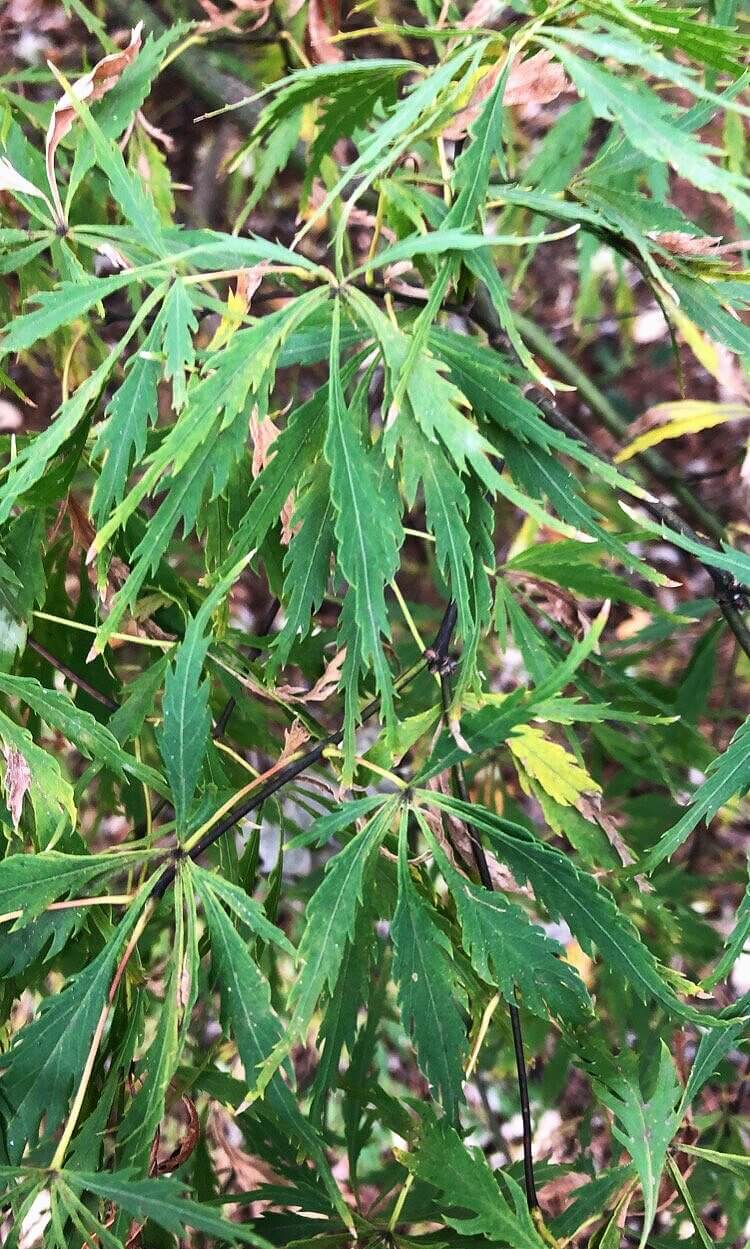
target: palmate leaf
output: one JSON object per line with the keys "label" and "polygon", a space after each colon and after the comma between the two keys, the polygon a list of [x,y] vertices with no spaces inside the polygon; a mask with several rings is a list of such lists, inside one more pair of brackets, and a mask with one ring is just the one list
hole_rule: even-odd
{"label": "palmate leaf", "polygon": [[[715,969],[703,982],[704,988],[710,988],[718,984],[727,977],[737,959],[745,949],[750,935],[750,880],[749,880],[736,912],[733,929],[726,939],[724,951]],[[747,865],[750,871],[750,858]]]}
{"label": "palmate leaf", "polygon": [[750,197],[742,188],[748,184],[746,179],[737,178],[709,158],[718,154],[717,149],[701,143],[675,125],[675,111],[642,84],[620,78],[588,60],[578,57],[567,47],[545,38],[539,41],[552,48],[582,95],[586,97],[595,116],[618,123],[632,146],[660,164],[668,164],[700,189],[720,195],[738,211],[746,216],[750,214]]}
{"label": "palmate leaf", "polygon": [[157,733],[157,741],[163,758],[176,818],[178,835],[184,831],[189,810],[199,781],[210,730],[210,716],[208,708],[209,681],[200,679],[211,639],[207,632],[211,617],[245,564],[243,560],[229,575],[216,585],[187,625],[183,640],[176,649],[174,659],[167,672],[163,705],[163,721]]}
{"label": "palmate leaf", "polygon": [[633,1069],[620,1064],[618,1069],[608,1061],[597,1078],[596,1068],[593,1072],[599,1097],[614,1115],[613,1133],[632,1158],[640,1180],[644,1203],[644,1218],[638,1249],[643,1249],[650,1235],[656,1212],[660,1185],[668,1148],[677,1130],[681,1118],[679,1109],[680,1091],[673,1060],[663,1041],[660,1046],[658,1068],[651,1096],[645,1097]]}
{"label": "palmate leaf", "polygon": [[663,834],[657,843],[639,862],[637,870],[650,872],[673,854],[702,820],[708,822],[725,803],[735,795],[743,792],[750,784],[750,718],[738,728],[724,753],[711,764],[705,781],[698,788],[689,807],[683,816]]}
{"label": "palmate leaf", "polygon": [[528,725],[523,725],[514,729],[508,739],[508,745],[523,784],[525,777],[537,782],[560,805],[575,806],[584,794],[601,793],[601,787],[587,772],[574,756],[558,743],[547,739],[541,729]]}
{"label": "palmate leaf", "polygon": [[[392,678],[383,649],[383,639],[390,636],[384,589],[395,576],[403,533],[397,500],[385,476],[379,474],[375,452],[366,447],[353,413],[347,407],[340,376],[340,304],[337,300],[334,312],[331,339],[328,428],[325,443],[325,455],[331,470],[331,496],[336,512],[335,529],[339,567],[350,588],[346,597],[352,601],[354,629],[347,635],[347,671],[355,674],[363,667],[372,667],[381,700],[381,710],[386,723],[393,722]],[[349,724],[347,751],[352,749],[353,708],[348,700]]]}
{"label": "palmate leaf", "polygon": [[169,469],[176,480],[196,453],[219,434],[235,424],[250,398],[255,397],[261,417],[265,415],[269,387],[273,377],[274,363],[281,345],[287,335],[326,299],[326,291],[313,290],[292,301],[284,308],[263,318],[247,329],[239,330],[221,352],[210,356],[203,375],[195,379],[188,389],[185,411],[148,460],[145,471],[97,535],[95,549],[101,551]]}
{"label": "palmate leaf", "polygon": [[289,1004],[292,1013],[280,1058],[306,1033],[321,993],[334,987],[345,946],[353,938],[357,916],[379,847],[387,833],[396,808],[396,800],[388,799],[344,848],[328,861],[324,878],[306,906],[306,921],[298,952],[301,969],[290,993]]}
{"label": "palmate leaf", "polygon": [[403,811],[399,841],[398,884],[398,902],[390,930],[394,948],[393,971],[398,987],[398,998],[405,1029],[412,1035],[420,1068],[443,1106],[450,1121],[456,1122],[462,1094],[463,1067],[467,1053],[467,1030],[464,1012],[464,995],[460,989],[449,938],[437,923],[429,905],[416,888],[408,866],[407,814]]}
{"label": "palmate leaf", "polygon": [[97,880],[136,865],[155,852],[145,849],[137,851],[123,851],[97,856],[64,854],[53,850],[35,854],[13,854],[0,861],[0,916],[20,909],[24,912],[24,920],[34,918],[52,902],[76,895]]}
{"label": "palmate leaf", "polygon": [[19,1163],[26,1147],[36,1145],[42,1120],[48,1137],[62,1120],[71,1093],[82,1072],[94,1030],[104,1007],[118,960],[148,898],[148,885],[132,904],[102,951],[84,971],[71,978],[61,992],[44,1000],[38,1017],[18,1032],[9,1051],[0,1057],[0,1107],[9,1106],[5,1134],[8,1156],[13,1163]]}
{"label": "palmate leaf", "polygon": [[[186,535],[196,526],[202,505],[206,500],[213,501],[225,488],[232,469],[245,449],[245,431],[240,422],[233,422],[230,426],[200,445],[178,474],[168,479],[165,495],[154,516],[144,528],[142,537],[132,554],[133,566],[128,578],[112,600],[109,613],[94,641],[94,654],[103,651],[127,612],[135,609],[139,593],[150,576],[158,570],[177,527],[181,524]],[[229,567],[237,565],[236,557],[229,562]]]}
{"label": "palmate leaf", "polygon": [[275,132],[279,122],[284,118],[298,112],[303,106],[316,100],[329,100],[332,107],[336,107],[341,99],[348,101],[350,95],[356,93],[365,98],[378,98],[390,84],[397,82],[400,77],[419,68],[416,62],[400,59],[373,58],[367,60],[345,62],[334,65],[322,64],[295,71],[268,89],[274,92],[271,102],[265,106],[259,118],[253,137],[255,139]]}
{"label": "palmate leaf", "polygon": [[430,1114],[423,1112],[418,1142],[414,1152],[404,1157],[405,1163],[416,1177],[438,1189],[442,1198],[441,1211],[447,1208],[458,1213],[441,1215],[447,1225],[465,1236],[482,1236],[496,1244],[508,1245],[515,1249],[542,1249],[545,1243],[532,1221],[523,1192],[510,1176],[501,1173],[502,1189],[480,1150],[466,1148],[458,1135],[445,1121],[438,1121]]}
{"label": "palmate leaf", "polygon": [[322,1049],[312,1088],[311,1120],[318,1123],[323,1117],[327,1096],[337,1082],[342,1051],[346,1046],[349,1056],[353,1054],[360,1008],[365,1005],[370,985],[370,974],[374,936],[373,910],[366,897],[356,919],[354,937],[346,946],[341,960],[336,983],[322,1016],[317,1039],[318,1050]]}
{"label": "palmate leaf", "polygon": [[529,881],[536,895],[553,917],[563,916],[584,949],[590,952],[595,945],[610,968],[622,976],[643,1001],[655,999],[672,1015],[707,1025],[724,1026],[720,1020],[683,1003],[661,974],[657,960],[641,940],[635,927],[616,904],[611,894],[590,875],[576,868],[570,859],[520,826],[512,824],[484,808],[430,792],[430,802],[457,815],[489,837],[493,848],[500,858],[508,864],[516,879]]}
{"label": "palmate leaf", "polygon": [[12,354],[30,348],[39,338],[48,338],[61,326],[70,324],[107,296],[133,283],[135,279],[128,270],[108,277],[91,277],[84,281],[65,281],[51,291],[40,291],[34,295],[34,302],[40,306],[32,311],[13,318],[12,322],[3,327],[3,336],[0,342],[0,355]]}
{"label": "palmate leaf", "polygon": [[119,504],[122,500],[133,463],[141,460],[145,453],[148,427],[156,422],[158,411],[158,386],[162,372],[161,363],[154,356],[162,335],[162,309],[145,339],[141,350],[129,361],[124,381],[116,391],[106,408],[107,420],[99,426],[95,447],[97,457],[103,457],[103,464],[94,489],[92,512],[94,519],[100,522],[106,519],[114,505]]}
{"label": "palmate leaf", "polygon": [[509,49],[502,69],[476,120],[469,126],[469,142],[456,161],[453,176],[453,188],[458,193],[446,216],[446,226],[467,226],[473,223],[479,211],[483,208],[490,176],[493,158],[497,159],[500,176],[506,171],[503,149],[503,116],[502,101],[513,57]]}
{"label": "palmate leaf", "polygon": [[540,927],[532,923],[522,909],[499,892],[493,892],[474,884],[454,869],[424,820],[420,818],[420,824],[454,900],[463,935],[463,944],[477,973],[485,982],[496,986],[508,1002],[516,1004],[516,989],[520,990],[524,1006],[544,1019],[550,1014],[560,1019],[580,1023],[593,1013],[593,1005],[586,989],[576,970],[565,961],[565,952],[557,942],[549,938]]}
{"label": "palmate leaf", "polygon": [[85,922],[85,908],[71,908],[58,911],[47,911],[18,928],[17,923],[4,925],[0,937],[0,978],[13,978],[19,976],[37,960],[47,964],[63,951],[73,939]]}
{"label": "palmate leaf", "polygon": [[179,412],[186,403],[186,370],[193,367],[195,360],[195,349],[193,343],[193,335],[198,328],[198,324],[187,286],[179,278],[171,286],[164,302],[163,312],[165,369],[165,378],[172,381],[172,397],[174,410]]}
{"label": "palmate leaf", "polygon": [[[239,522],[230,542],[228,557],[219,572],[224,572],[230,560],[247,550],[258,547],[274,524],[278,522],[283,507],[289,495],[321,452],[324,443],[329,395],[327,384],[308,401],[291,414],[286,426],[274,443],[274,455],[256,479],[254,496],[247,511]],[[330,333],[326,328],[326,357],[330,349]]]}
{"label": "palmate leaf", "polygon": [[86,104],[75,91],[70,90],[55,66],[50,66],[53,74],[65,89],[68,103],[74,110],[87,133],[96,163],[107,177],[114,200],[127,220],[138,232],[143,244],[152,256],[163,257],[166,253],[159,218],[152,198],[138,174],[128,169],[118,145],[105,135]]}
{"label": "palmate leaf", "polygon": [[190,872],[178,872],[175,884],[174,904],[175,930],[170,949],[169,972],[154,1039],[144,1055],[136,1072],[135,1093],[118,1125],[116,1141],[116,1154],[119,1168],[137,1175],[146,1175],[155,1137],[163,1117],[168,1089],[177,1069],[187,1038],[187,1028],[197,995],[199,966],[195,897]]}
{"label": "palmate leaf", "polygon": [[299,529],[290,542],[284,562],[285,585],[290,587],[283,626],[274,640],[273,649],[272,671],[284,665],[295,642],[307,634],[313,615],[321,605],[329,578],[331,558],[334,546],[334,506],[331,498],[329,468],[322,458],[313,468],[294,513],[293,522]]}
{"label": "palmate leaf", "polygon": [[747,1025],[747,1018],[739,1018],[722,1030],[715,1029],[705,1032],[701,1037],[680,1102],[678,1112],[680,1120],[684,1115],[686,1108],[690,1106],[704,1086],[715,1077],[719,1063],[723,1061],[737,1045],[746,1033]]}
{"label": "palmate leaf", "polygon": [[[252,1096],[257,1097],[259,1069],[263,1066],[263,1105],[285,1132],[313,1158],[333,1203],[348,1225],[349,1220],[317,1133],[301,1113],[294,1093],[283,1080],[277,1069],[288,1050],[275,1057],[284,1044],[282,1026],[271,1005],[270,987],[222,906],[225,884],[204,871],[198,871],[190,864],[190,871],[203,908],[210,936],[212,965],[219,989],[222,1022],[233,1038],[244,1067],[247,1086]],[[283,935],[276,930],[275,941],[283,940]],[[269,1059],[273,1056],[273,1067],[269,1071]],[[250,912],[242,905],[243,917]],[[232,891],[235,903],[237,891]]]}
{"label": "palmate leaf", "polygon": [[60,1173],[62,1181],[75,1192],[93,1194],[105,1202],[110,1202],[140,1223],[150,1220],[174,1235],[181,1235],[188,1227],[216,1238],[224,1245],[249,1244],[261,1249],[272,1249],[270,1243],[251,1229],[246,1223],[232,1223],[213,1211],[208,1205],[185,1197],[185,1184],[178,1180],[170,1178],[148,1179],[134,1179],[129,1173],[111,1172],[104,1174],[65,1171]]}
{"label": "palmate leaf", "polygon": [[7,520],[19,498],[43,477],[49,463],[80,426],[91,406],[98,398],[109,376],[130,339],[136,334],[142,323],[162,297],[163,291],[158,287],[144,299],[122,339],[95,370],[80,384],[71,397],[63,401],[47,428],[37,435],[19,452],[10,471],[0,487],[0,523]]}
{"label": "palmate leaf", "polygon": [[416,137],[431,128],[437,111],[441,109],[448,113],[454,101],[480,61],[486,40],[478,40],[468,47],[460,49],[447,58],[444,63],[433,69],[398,102],[387,117],[359,147],[358,156],[315,209],[307,228],[329,211],[332,203],[341,196],[346,185],[357,185],[355,180],[362,179],[356,193],[358,198],[378,175],[394,164],[405,150],[412,145]]}
{"label": "palmate leaf", "polygon": [[106,766],[118,776],[130,775],[155,789],[166,796],[166,789],[159,773],[126,752],[106,726],[100,724],[91,714],[80,709],[66,695],[54,690],[47,690],[34,678],[13,676],[0,673],[0,691],[10,697],[17,698],[48,724],[58,730],[87,758],[96,760]]}
{"label": "palmate leaf", "polygon": [[25,761],[30,773],[29,796],[34,814],[37,845],[42,848],[50,844],[55,836],[67,826],[72,826],[76,819],[76,809],[72,785],[62,774],[57,760],[34,742],[28,730],[0,711],[0,740],[4,745],[17,751]]}

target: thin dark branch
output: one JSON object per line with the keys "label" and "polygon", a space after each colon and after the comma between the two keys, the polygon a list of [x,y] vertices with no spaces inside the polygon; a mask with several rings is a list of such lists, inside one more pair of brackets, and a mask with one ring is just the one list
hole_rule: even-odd
{"label": "thin dark branch", "polygon": [[[230,719],[237,705],[237,699],[231,694],[220,713],[212,729],[211,735],[214,741],[221,740],[225,733]],[[258,637],[265,637],[270,631],[280,607],[280,601],[274,596],[259,626]],[[150,819],[152,824],[170,804],[167,799],[161,797],[152,810]],[[133,836],[137,839],[144,836],[147,830],[147,824],[145,821],[136,827]],[[249,652],[249,658],[257,658],[262,652],[262,647],[253,647]]]}
{"label": "thin dark branch", "polygon": [[[725,620],[745,654],[750,658],[750,633],[738,604],[738,586],[733,576],[695,557],[711,578],[714,589],[713,596]],[[552,399],[536,391],[533,396],[534,401],[550,424],[586,446],[601,459],[608,459],[557,406]],[[657,520],[693,541],[700,542],[700,537],[672,508],[655,498],[641,499],[640,504]],[[491,346],[501,328],[494,310],[487,299],[478,297],[471,308],[464,309],[464,314],[487,334]],[[652,476],[678,494],[682,502],[691,505],[692,495],[683,483],[672,480],[665,482],[653,458],[644,457],[644,462]],[[702,540],[719,550],[718,539],[721,529],[718,523],[711,536]],[[627,476],[618,464],[617,469],[622,475]]]}
{"label": "thin dark branch", "polygon": [[[196,860],[240,821],[321,759],[328,746],[341,744],[346,729],[342,726],[320,740],[297,760],[292,760],[253,793],[242,799],[198,841],[189,853],[190,859]],[[444,617],[434,643],[428,652],[394,682],[394,691],[400,691],[406,688],[427,665],[429,654],[443,654],[449,640],[449,632],[446,636],[446,621],[454,609],[451,603]],[[175,859],[156,882],[151,895],[158,899],[164,895],[175,879],[180,852],[178,848]],[[381,698],[376,697],[367,704],[360,714],[360,721],[364,723],[375,715],[380,708]]]}
{"label": "thin dark branch", "polygon": [[[750,633],[738,605],[738,585],[731,574],[695,557],[708,574],[713,584],[713,596],[725,620],[745,654],[750,658]],[[602,459],[602,454],[585,436],[572,421],[561,413],[555,404],[547,397],[535,392],[534,401],[551,424],[573,438],[587,446]],[[669,506],[654,497],[640,500],[641,506],[660,522],[693,541],[700,542],[700,536]],[[704,542],[714,545],[712,538],[705,538]]]}
{"label": "thin dark branch", "polygon": [[[343,726],[316,743],[312,748],[297,760],[292,761],[279,771],[257,790],[239,802],[201,838],[189,852],[190,859],[196,860],[241,820],[276,794],[281,789],[320,760],[328,747],[339,744],[343,739],[345,730]],[[173,862],[156,882],[152,892],[152,897],[161,898],[173,882],[176,874],[176,866]],[[425,663],[423,659],[404,673],[394,684],[394,689],[401,690],[423,670]],[[372,700],[362,711],[360,718],[363,723],[372,717],[380,708],[380,697]]]}
{"label": "thin dark branch", "polygon": [[[533,1210],[539,1206],[534,1173],[533,1139],[527,1071],[520,1013],[515,1003],[509,1002],[508,1009],[512,1032],[522,1123],[524,1180],[528,1207]],[[469,840],[478,876],[484,888],[493,892],[494,887],[485,850],[479,835],[473,826],[464,823],[464,829]],[[452,782],[456,796],[468,805],[470,801],[463,764],[457,763],[451,770]],[[444,718],[447,723],[451,700],[449,664],[445,663],[436,669],[440,674]]]}
{"label": "thin dark branch", "polygon": [[27,646],[87,694],[91,698],[113,712],[118,709],[118,703],[89,683],[86,679],[49,651],[30,634],[27,638]]}

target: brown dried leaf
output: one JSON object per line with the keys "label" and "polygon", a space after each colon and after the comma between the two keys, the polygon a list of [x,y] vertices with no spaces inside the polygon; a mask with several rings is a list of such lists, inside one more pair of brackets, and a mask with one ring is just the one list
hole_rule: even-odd
{"label": "brown dried leaf", "polygon": [[293,701],[304,703],[325,701],[338,687],[340,680],[342,667],[346,657],[346,648],[342,648],[327,665],[323,673],[317,681],[309,691],[303,687],[286,685],[276,687],[276,694],[284,700]]}
{"label": "brown dried leaf", "polygon": [[552,52],[546,48],[522,61],[516,60],[511,68],[503,99],[505,106],[549,103],[565,92],[572,89],[560,63],[554,60]]}
{"label": "brown dried leaf", "polygon": [[[258,421],[257,411],[254,407],[250,417],[249,427],[253,443],[252,472],[254,478],[266,467],[271,457],[270,450],[280,432],[270,417],[266,417],[262,422]],[[283,545],[288,545],[298,528],[292,524],[295,507],[295,494],[292,490],[287,497],[280,514],[281,526],[280,538]],[[262,266],[255,266],[256,271]]]}
{"label": "brown dried leaf", "polygon": [[[115,86],[125,69],[137,56],[141,46],[141,35],[143,23],[139,22],[132,30],[129,44],[124,50],[105,56],[93,68],[71,85],[72,96],[90,105],[100,99]],[[55,105],[49,123],[45,144],[47,176],[60,223],[64,223],[64,213],[54,174],[54,157],[58,145],[71,129],[78,115],[71,102],[71,94],[65,92]]]}
{"label": "brown dried leaf", "polygon": [[141,110],[139,110],[135,119],[142,128],[154,141],[162,146],[167,153],[172,152],[175,147],[175,143],[171,136],[161,129],[149,121]]}
{"label": "brown dried leaf", "polygon": [[280,432],[270,416],[261,421],[258,420],[258,410],[255,406],[250,414],[249,427],[250,433],[253,443],[253,450],[251,471],[254,478],[266,467],[271,457],[270,450]]}
{"label": "brown dried leaf", "polygon": [[633,855],[622,837],[615,821],[604,809],[602,804],[601,795],[582,795],[575,805],[585,819],[597,824],[604,832],[607,838],[620,859],[623,866],[628,866],[634,862]]}
{"label": "brown dried leaf", "polygon": [[281,764],[288,762],[309,739],[310,735],[300,721],[295,720],[291,726],[285,731],[282,751],[277,762]]}
{"label": "brown dried leaf", "polygon": [[44,1188],[37,1194],[26,1213],[21,1224],[18,1249],[35,1249],[43,1244],[44,1234],[51,1218],[51,1197],[49,1188]]}
{"label": "brown dried leaf", "polygon": [[6,768],[3,786],[6,804],[11,815],[14,829],[18,828],[22,812],[24,797],[31,785],[32,777],[28,762],[22,753],[14,747],[3,746],[3,752],[6,763]]}
{"label": "brown dried leaf", "polygon": [[486,27],[499,15],[506,10],[505,4],[500,0],[476,0],[459,24],[462,29],[472,29],[478,27]]}
{"label": "brown dried leaf", "polygon": [[200,1134],[200,1123],[194,1102],[184,1094],[181,1099],[181,1103],[186,1115],[187,1121],[185,1128],[176,1146],[167,1158],[155,1161],[154,1169],[152,1173],[157,1175],[173,1172],[188,1160],[197,1146]]}
{"label": "brown dried leaf", "polygon": [[696,236],[677,231],[651,233],[652,240],[669,252],[676,255],[693,255],[716,254],[721,242],[721,236]]}
{"label": "brown dried leaf", "polygon": [[[516,59],[510,69],[503,97],[503,106],[538,104],[551,102],[564,92],[572,89],[560,63],[553,60],[552,51],[544,49],[525,60]],[[457,140],[465,137],[470,126],[479,115],[483,104],[493,90],[504,67],[505,61],[501,61],[480,80],[468,105],[454,116],[453,120],[443,133],[445,139]]]}
{"label": "brown dried leaf", "polygon": [[300,701],[307,702],[325,701],[338,687],[341,676],[341,672],[346,656],[346,648],[342,648],[329,662],[321,676],[310,690]]}
{"label": "brown dried leaf", "polygon": [[[207,20],[197,24],[200,31],[214,31],[220,29],[228,30],[237,34],[243,34],[255,31],[264,25],[268,19],[273,0],[236,0],[232,8],[226,14],[211,0],[198,0],[207,16]],[[253,12],[259,14],[257,20],[249,25],[240,25],[238,19],[242,12]]]}
{"label": "brown dried leaf", "polygon": [[[246,1153],[240,1146],[241,1134],[227,1112],[215,1105],[209,1116],[207,1126],[207,1136],[211,1144],[217,1178],[224,1190],[244,1192],[258,1188],[260,1184],[284,1185],[290,1182],[277,1173],[262,1159]],[[257,1214],[260,1203],[253,1203],[251,1213]]]}
{"label": "brown dried leaf", "polygon": [[[458,870],[474,872],[474,861],[471,840],[465,824],[459,819],[435,809],[424,808],[422,814],[436,839],[450,860]],[[519,895],[531,896],[531,890],[526,886],[519,885],[508,869],[500,863],[493,853],[485,847],[485,853],[494,889]],[[426,787],[450,796],[452,791],[448,778],[444,774],[430,778]]]}
{"label": "brown dried leaf", "polygon": [[343,52],[340,46],[332,42],[332,35],[339,30],[340,16],[338,0],[309,0],[307,33],[309,46],[314,63],[335,63],[343,61]]}

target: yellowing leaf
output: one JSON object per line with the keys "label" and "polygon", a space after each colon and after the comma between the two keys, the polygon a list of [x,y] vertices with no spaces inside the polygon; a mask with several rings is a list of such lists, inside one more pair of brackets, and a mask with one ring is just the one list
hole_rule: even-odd
{"label": "yellowing leaf", "polygon": [[681,310],[673,306],[670,310],[670,317],[675,323],[685,341],[700,364],[713,376],[718,378],[718,374],[720,367],[720,359],[718,346],[708,335],[703,333]]}
{"label": "yellowing leaf", "polygon": [[649,423],[656,422],[653,426],[634,439],[615,456],[616,462],[622,462],[663,441],[715,427],[728,421],[750,418],[750,407],[742,404],[729,403],[723,404],[705,401],[682,400],[656,406],[648,410]]}
{"label": "yellowing leaf", "polygon": [[521,772],[538,783],[555,801],[563,805],[572,806],[577,804],[582,794],[599,793],[601,788],[579,763],[563,746],[548,740],[540,729],[524,725],[516,728],[508,739],[508,745]]}

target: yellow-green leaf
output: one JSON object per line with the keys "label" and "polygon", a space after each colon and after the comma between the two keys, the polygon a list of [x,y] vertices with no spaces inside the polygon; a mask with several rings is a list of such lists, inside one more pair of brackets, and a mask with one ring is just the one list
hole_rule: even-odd
{"label": "yellow-green leaf", "polygon": [[750,417],[750,407],[743,404],[687,400],[683,400],[653,406],[647,414],[657,423],[621,449],[614,458],[620,463],[661,442],[714,427],[731,420],[746,419]]}
{"label": "yellow-green leaf", "polygon": [[556,802],[571,807],[578,802],[582,794],[599,793],[601,788],[585,769],[564,747],[546,738],[540,729],[527,725],[522,725],[514,729],[508,740],[508,745],[522,774],[521,779],[527,777],[536,781]]}

